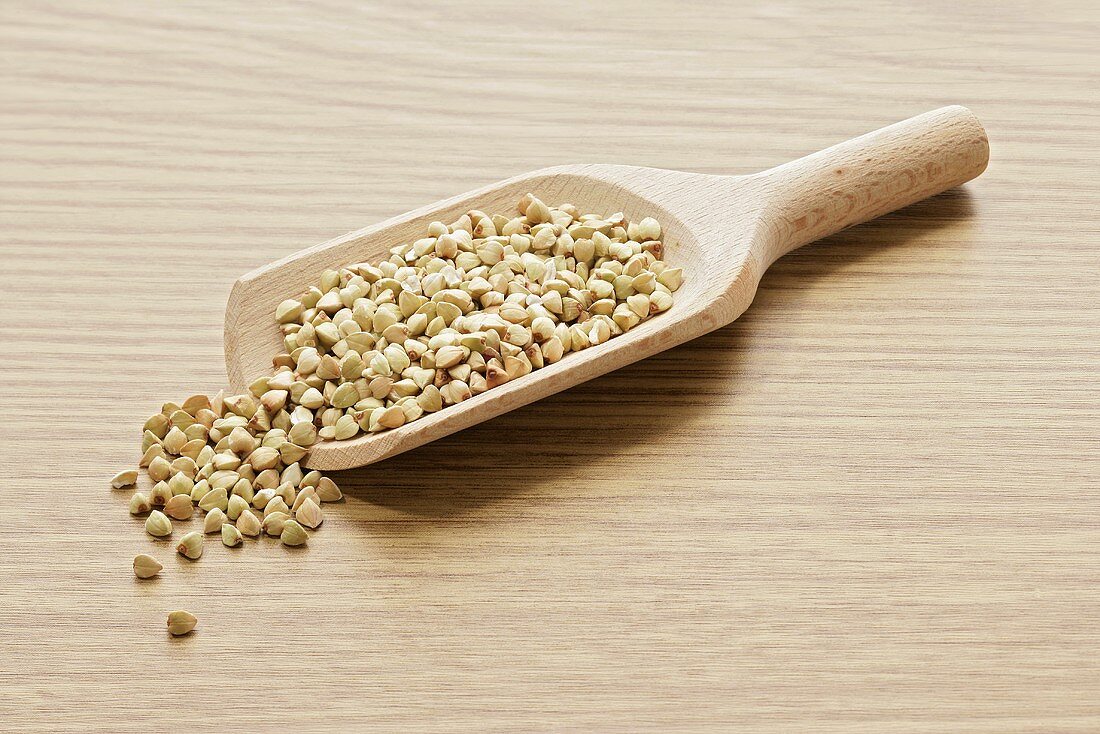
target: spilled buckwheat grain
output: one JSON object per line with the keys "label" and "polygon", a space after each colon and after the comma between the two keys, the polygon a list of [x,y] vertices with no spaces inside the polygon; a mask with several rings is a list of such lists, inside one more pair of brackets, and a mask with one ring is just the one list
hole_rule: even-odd
{"label": "spilled buckwheat grain", "polygon": [[[345,440],[396,428],[469,399],[622,334],[671,307],[684,273],[665,264],[662,226],[650,216],[630,222],[621,214],[582,214],[574,205],[549,206],[527,193],[511,216],[469,210],[452,223],[431,222],[424,238],[391,247],[389,258],[377,263],[360,263],[322,272],[317,283],[295,298],[282,301],[273,314],[283,334],[283,351],[273,358],[273,374],[256,378],[244,394],[195,395],[178,404],[167,403],[143,424],[140,466],[147,469],[153,488],[133,495],[128,510],[135,515],[153,511],[145,523],[150,536],[171,536],[171,520],[188,520],[196,507],[206,514],[201,532],[186,534],[177,546],[180,553],[196,559],[201,555],[203,534],[221,531],[224,544],[234,546],[263,533],[281,538],[284,545],[302,545],[323,522],[322,504],[343,498],[336,484],[316,471],[304,472],[299,463],[318,440]],[[113,477],[112,487],[133,486],[137,474],[129,469]]]}

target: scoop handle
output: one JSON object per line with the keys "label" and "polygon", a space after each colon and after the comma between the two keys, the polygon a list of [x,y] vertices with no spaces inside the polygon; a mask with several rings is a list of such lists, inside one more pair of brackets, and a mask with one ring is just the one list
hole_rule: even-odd
{"label": "scoop handle", "polygon": [[898,209],[971,180],[986,170],[989,154],[987,134],[975,115],[964,106],[948,106],[916,116],[758,174],[765,189],[767,219],[778,231],[772,241],[771,261],[805,244]]}

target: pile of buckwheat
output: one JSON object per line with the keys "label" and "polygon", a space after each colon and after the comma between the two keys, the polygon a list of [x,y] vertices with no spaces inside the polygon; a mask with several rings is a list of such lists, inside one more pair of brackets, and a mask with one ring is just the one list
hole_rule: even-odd
{"label": "pile of buckwheat", "polygon": [[[362,263],[322,273],[318,285],[278,305],[275,315],[283,334],[284,352],[273,357],[274,373],[255,380],[244,395],[191,396],[181,404],[168,403],[144,424],[141,465],[154,484],[150,492],[135,492],[128,507],[133,515],[147,514],[146,531],[157,538],[172,535],[173,521],[191,520],[196,506],[204,513],[201,531],[184,533],[175,549],[189,559],[201,558],[205,535],[217,532],[228,547],[265,532],[289,546],[304,544],[324,519],[321,504],[342,499],[340,488],[316,471],[304,471],[299,463],[318,440],[342,440],[395,428],[468,399],[562,359],[567,353],[598,345],[671,308],[683,271],[664,264],[661,225],[652,217],[629,223],[620,212],[606,217],[581,213],[569,203],[552,208],[528,193],[518,204],[518,216],[489,215],[472,209],[450,225],[432,221],[425,238],[391,248],[389,258],[376,264]],[[171,634],[188,634],[198,621],[187,612],[175,611],[168,617]],[[163,566],[144,553],[133,560],[138,578],[153,578]],[[138,472],[128,469],[111,480],[116,489],[136,485]]]}

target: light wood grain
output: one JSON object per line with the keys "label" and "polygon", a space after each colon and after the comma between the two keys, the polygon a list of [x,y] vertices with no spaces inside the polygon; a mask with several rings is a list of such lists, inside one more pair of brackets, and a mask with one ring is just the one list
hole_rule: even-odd
{"label": "light wood grain", "polygon": [[[6,381],[0,419],[0,730],[24,732],[189,730],[636,731],[1086,732],[1100,730],[1100,248],[1099,15],[1091,3],[930,3],[603,4],[520,10],[510,5],[309,4],[17,2],[0,5],[0,368]],[[728,176],[762,170],[921,111],[957,101],[975,110],[993,141],[989,170],[969,185],[782,257],[764,277],[751,308],[732,325],[469,430],[337,478],[349,493],[307,550],[290,554],[266,541],[236,551],[212,546],[198,564],[179,560],[144,535],[106,479],[135,460],[138,424],[164,400],[223,385],[222,316],[236,277],[319,241],[463,191],[561,162],[630,164]],[[196,612],[201,626],[191,639],[166,640],[162,617],[173,607]],[[167,562],[161,580],[137,584],[128,570],[133,553],[151,550]]]}

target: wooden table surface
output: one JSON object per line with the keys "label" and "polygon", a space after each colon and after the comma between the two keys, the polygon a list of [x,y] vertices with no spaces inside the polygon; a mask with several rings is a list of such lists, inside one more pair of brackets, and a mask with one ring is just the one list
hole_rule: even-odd
{"label": "wooden table surface", "polygon": [[[17,0],[0,6],[0,366],[0,729],[7,731],[570,731],[1082,732],[1100,730],[1100,101],[1100,14],[1093,3],[799,2],[512,5],[467,3],[161,3]],[[686,345],[484,425],[374,466],[336,476],[349,495],[302,553],[263,540],[233,551],[216,543],[194,564],[148,538],[106,479],[135,461],[141,422],[163,402],[223,385],[221,327],[227,292],[240,273],[314,243],[433,200],[548,164],[605,161],[715,173],[753,172],[949,102],[969,105],[986,124],[993,148],[990,169],[971,185],[791,254],[765,276],[755,304],[738,322]],[[177,607],[197,613],[201,626],[190,638],[168,639],[163,617]],[[134,580],[130,558],[148,550],[166,561],[160,580]]]}

